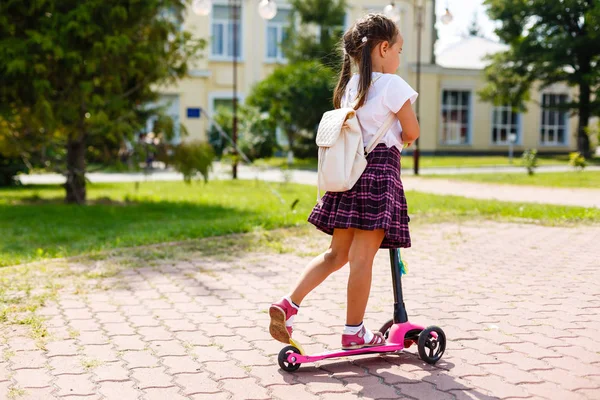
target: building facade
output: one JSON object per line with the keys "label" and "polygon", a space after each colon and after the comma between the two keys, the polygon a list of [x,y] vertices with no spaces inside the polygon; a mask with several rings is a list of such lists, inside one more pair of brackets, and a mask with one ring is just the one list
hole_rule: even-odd
{"label": "building facade", "polygon": [[[420,92],[421,151],[428,153],[506,153],[512,133],[515,151],[536,147],[540,152],[567,152],[576,148],[577,118],[552,108],[576,95],[572,89],[560,84],[540,91],[534,88],[526,113],[515,113],[508,107],[496,107],[479,99],[477,93],[486,84],[482,73],[485,55],[504,50],[502,45],[484,38],[470,37],[434,55],[436,21],[433,2],[427,0],[423,15]],[[214,0],[211,13],[207,16],[198,16],[189,10],[183,28],[209,41],[200,60],[190,68],[188,77],[173,86],[161,88],[173,116],[186,127],[190,135],[188,139],[205,139],[209,123],[199,110],[212,114],[221,105],[231,105],[233,96],[233,40],[238,42],[238,101],[242,102],[254,84],[267,77],[274,68],[286,62],[279,44],[283,37],[291,8],[285,1],[277,0],[278,13],[271,21],[260,18],[257,0],[242,0],[239,11],[240,21],[237,38],[233,37],[233,24],[231,8],[226,1]],[[398,1],[402,16],[398,24],[405,40],[402,62],[397,73],[415,88],[417,79],[417,33],[415,21],[418,13],[409,2]],[[346,28],[354,20],[369,12],[382,12],[388,2],[373,2],[361,0],[350,0],[345,22]]]}

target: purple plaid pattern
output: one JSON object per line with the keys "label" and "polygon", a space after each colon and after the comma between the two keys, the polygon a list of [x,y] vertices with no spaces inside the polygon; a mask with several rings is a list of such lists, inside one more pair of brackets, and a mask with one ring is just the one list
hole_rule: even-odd
{"label": "purple plaid pattern", "polygon": [[360,178],[350,191],[342,192],[327,192],[322,199],[322,204],[316,204],[307,220],[320,230],[332,236],[334,228],[356,228],[364,230],[384,229],[386,233],[380,248],[406,248],[412,246],[408,226],[410,219],[407,212],[407,204],[400,176],[400,151],[395,147],[388,148],[385,144],[381,143],[367,156],[368,165]]}

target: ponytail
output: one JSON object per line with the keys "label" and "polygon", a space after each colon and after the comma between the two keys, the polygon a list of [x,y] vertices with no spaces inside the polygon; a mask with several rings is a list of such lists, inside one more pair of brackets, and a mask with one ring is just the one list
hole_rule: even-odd
{"label": "ponytail", "polygon": [[359,71],[360,79],[358,87],[358,94],[357,103],[355,109],[360,108],[366,102],[368,91],[372,81],[372,73],[371,50],[371,40],[368,40],[362,47],[362,53],[360,59],[359,67]]}
{"label": "ponytail", "polygon": [[344,53],[344,57],[342,69],[340,73],[338,82],[334,92],[333,102],[334,104],[334,108],[338,109],[341,108],[341,101],[348,83],[351,78],[351,60],[350,56],[346,53]]}

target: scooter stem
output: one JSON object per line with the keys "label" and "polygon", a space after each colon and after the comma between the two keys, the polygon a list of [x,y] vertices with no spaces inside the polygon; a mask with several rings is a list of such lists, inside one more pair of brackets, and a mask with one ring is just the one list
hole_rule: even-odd
{"label": "scooter stem", "polygon": [[392,274],[394,297],[394,309],[393,320],[395,324],[408,322],[408,318],[403,298],[401,280],[400,249],[390,249],[390,262]]}

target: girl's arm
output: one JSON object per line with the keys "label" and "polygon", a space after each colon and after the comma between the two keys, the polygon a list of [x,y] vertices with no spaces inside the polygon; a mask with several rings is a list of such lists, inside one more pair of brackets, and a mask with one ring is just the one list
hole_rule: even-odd
{"label": "girl's arm", "polygon": [[410,100],[408,100],[396,114],[399,120],[403,130],[402,133],[402,140],[407,147],[411,145],[420,135],[420,129],[418,121],[412,107]]}

